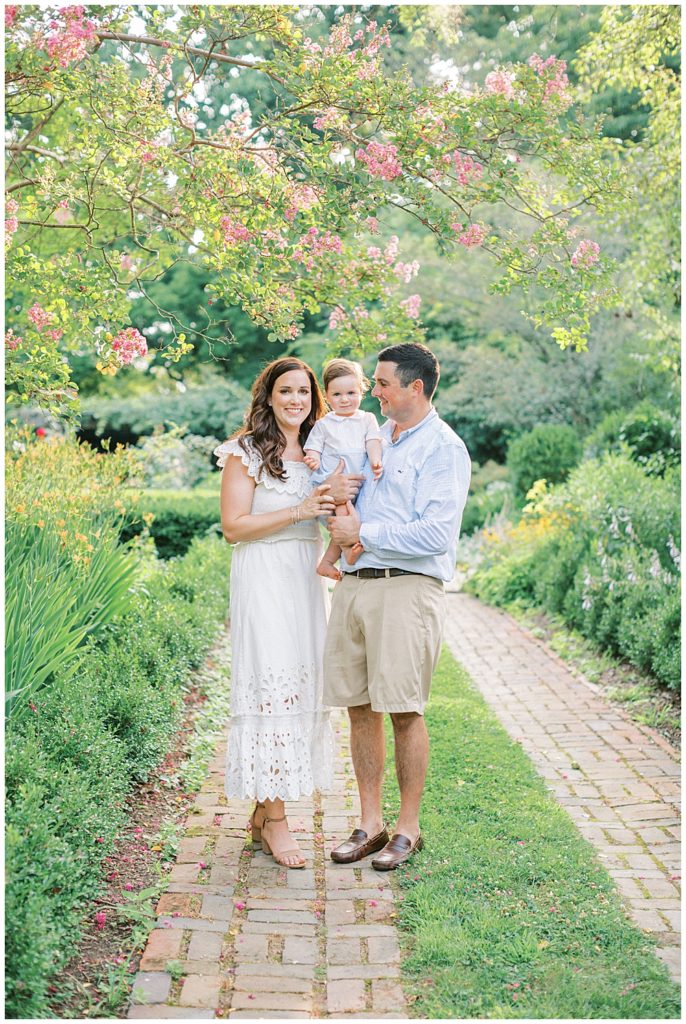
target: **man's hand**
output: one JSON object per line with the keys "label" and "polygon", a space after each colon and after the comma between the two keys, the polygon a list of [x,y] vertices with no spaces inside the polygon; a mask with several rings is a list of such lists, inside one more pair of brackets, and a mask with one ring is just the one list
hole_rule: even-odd
{"label": "man's hand", "polygon": [[344,474],[345,463],[342,458],[334,471],[324,482],[330,485],[330,489],[328,493],[334,500],[337,505],[342,505],[352,500],[356,497],[365,479],[363,474],[353,475]]}
{"label": "man's hand", "polygon": [[345,548],[353,545],[359,542],[359,535],[361,520],[352,504],[349,500],[346,504],[347,514],[342,516],[335,516],[330,518],[327,522],[327,526],[332,540],[341,547]]}

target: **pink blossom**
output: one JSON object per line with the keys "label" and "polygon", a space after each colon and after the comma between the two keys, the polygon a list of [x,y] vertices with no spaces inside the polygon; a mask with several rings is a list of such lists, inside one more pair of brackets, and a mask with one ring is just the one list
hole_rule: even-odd
{"label": "pink blossom", "polygon": [[456,232],[461,232],[458,237],[457,242],[467,248],[472,248],[482,244],[487,234],[487,230],[483,225],[475,224],[471,225],[464,231],[462,224],[456,223],[451,225],[452,230]]}
{"label": "pink blossom", "polygon": [[341,306],[336,306],[332,311],[329,318],[329,329],[335,330],[345,325],[348,321],[348,316]]}
{"label": "pink blossom", "polygon": [[134,885],[130,882],[126,882],[124,887],[126,891],[131,891],[134,889]]}
{"label": "pink blossom", "polygon": [[406,312],[407,316],[413,319],[417,319],[419,317],[419,313],[421,302],[421,297],[417,294],[413,294],[406,299],[400,302],[400,307]]}
{"label": "pink blossom", "polygon": [[120,365],[128,365],[132,363],[135,357],[142,357],[147,353],[148,349],[147,342],[137,329],[130,327],[120,331],[113,340],[111,344],[112,351],[116,353]]}
{"label": "pink blossom", "polygon": [[470,180],[477,181],[483,176],[483,166],[467,155],[461,154],[458,149],[452,155],[452,161],[457,179],[460,184],[464,186],[469,184]]}
{"label": "pink blossom", "polygon": [[369,216],[366,220],[366,224],[368,229],[370,233],[374,235],[379,233],[379,226],[378,219],[373,216]]}
{"label": "pink blossom", "polygon": [[64,333],[62,329],[53,329],[46,332],[48,338],[54,342],[58,342]]}
{"label": "pink blossom", "polygon": [[17,231],[19,224],[17,217],[10,217],[5,220],[5,226],[6,240],[7,242],[11,241],[12,235]]}
{"label": "pink blossom", "polygon": [[404,283],[409,283],[412,278],[416,276],[420,268],[419,262],[415,260],[411,263],[404,263],[399,261],[394,267],[393,271],[400,280],[404,281]]}
{"label": "pink blossom", "polygon": [[220,225],[224,234],[224,240],[226,245],[249,241],[252,236],[251,232],[241,223],[237,221],[233,221],[230,217],[225,216],[220,219]]}
{"label": "pink blossom", "polygon": [[60,67],[64,68],[74,61],[80,60],[88,53],[88,44],[97,41],[97,36],[94,23],[89,20],[84,20],[85,8],[81,6],[73,6],[60,9],[60,13],[65,23],[62,27],[58,21],[53,21],[49,24],[53,32],[44,39],[44,48],[50,57],[56,59]]}
{"label": "pink blossom", "polygon": [[526,63],[533,68],[537,75],[545,80],[543,99],[546,103],[552,96],[557,96],[561,104],[566,108],[572,103],[571,97],[567,91],[569,87],[569,80],[565,72],[567,66],[565,61],[559,60],[552,55],[544,60],[537,54],[533,54]]}
{"label": "pink blossom", "polygon": [[246,903],[242,901],[235,901],[234,904],[235,909],[239,911],[242,911],[246,909]]}
{"label": "pink blossom", "polygon": [[355,153],[355,157],[367,166],[368,173],[388,181],[393,180],[402,174],[402,168],[397,156],[397,147],[391,144],[386,145],[373,141],[367,144],[366,150],[358,148]]}
{"label": "pink blossom", "polygon": [[17,201],[11,198],[7,198],[5,205],[7,214],[12,215],[16,214],[19,208]]}
{"label": "pink blossom", "polygon": [[288,338],[295,339],[300,333],[300,329],[297,324],[291,324],[288,328],[286,333]]}
{"label": "pink blossom", "polygon": [[206,862],[202,861],[199,861],[197,866],[201,869],[205,869],[207,866]]}
{"label": "pink blossom", "polygon": [[154,154],[148,149],[145,150],[140,153],[140,159],[142,163],[148,163],[154,160]]}
{"label": "pink blossom", "polygon": [[501,94],[508,100],[513,99],[515,94],[513,85],[514,75],[501,69],[498,69],[489,73],[486,77],[485,82],[485,88],[486,92],[494,94]]}
{"label": "pink blossom", "polygon": [[299,211],[310,208],[318,202],[318,194],[310,185],[302,185],[294,187],[291,197],[291,201],[284,214],[288,221],[292,222]]}
{"label": "pink blossom", "polygon": [[27,317],[32,324],[40,331],[51,323],[53,319],[53,314],[47,312],[36,302],[27,312]]}
{"label": "pink blossom", "polygon": [[105,911],[101,910],[95,913],[94,919],[96,926],[98,930],[102,930],[105,926],[107,920],[107,916]]}
{"label": "pink blossom", "polygon": [[129,253],[122,253],[120,260],[120,267],[122,270],[131,271],[135,270],[136,266],[131,257]]}
{"label": "pink blossom", "polygon": [[600,246],[595,242],[589,239],[585,239],[580,241],[570,261],[573,268],[577,268],[588,269],[598,261],[600,252]]}
{"label": "pink blossom", "polygon": [[323,131],[330,127],[337,127],[341,120],[341,113],[336,107],[328,107],[319,115],[313,120],[313,127],[318,130]]}
{"label": "pink blossom", "polygon": [[56,222],[61,225],[68,223],[71,219],[71,211],[67,200],[61,200],[58,205],[53,215]]}
{"label": "pink blossom", "polygon": [[392,235],[384,251],[384,255],[387,265],[391,265],[395,260],[398,254],[399,248],[397,236]]}
{"label": "pink blossom", "polygon": [[18,5],[7,5],[5,8],[5,26],[6,28],[10,27],[13,23],[17,15],[18,11]]}
{"label": "pink blossom", "polygon": [[5,347],[9,350],[14,351],[23,342],[23,338],[19,336],[15,336],[12,329],[8,329],[5,334]]}
{"label": "pink blossom", "polygon": [[376,260],[382,258],[382,253],[381,249],[375,246],[371,246],[367,248],[367,256],[371,259]]}

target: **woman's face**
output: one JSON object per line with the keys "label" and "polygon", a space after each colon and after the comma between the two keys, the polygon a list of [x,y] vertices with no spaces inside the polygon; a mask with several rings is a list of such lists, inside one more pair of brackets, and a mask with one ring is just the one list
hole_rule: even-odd
{"label": "woman's face", "polygon": [[274,383],[269,402],[273,410],[277,424],[281,430],[298,429],[310,412],[312,404],[311,386],[308,374],[302,370],[290,370],[279,376]]}

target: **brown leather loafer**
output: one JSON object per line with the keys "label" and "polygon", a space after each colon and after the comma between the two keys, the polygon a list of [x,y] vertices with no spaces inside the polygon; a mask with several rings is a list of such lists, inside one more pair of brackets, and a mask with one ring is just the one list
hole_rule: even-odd
{"label": "brown leather loafer", "polygon": [[371,865],[375,870],[384,871],[393,870],[410,858],[414,852],[419,851],[423,848],[423,841],[420,834],[413,844],[409,838],[400,834],[395,834],[378,856],[372,860]]}
{"label": "brown leather loafer", "polygon": [[330,855],[332,860],[341,864],[347,864],[357,862],[365,857],[382,849],[389,841],[388,833],[385,827],[376,836],[369,838],[366,832],[360,829],[355,829],[348,840],[333,850]]}

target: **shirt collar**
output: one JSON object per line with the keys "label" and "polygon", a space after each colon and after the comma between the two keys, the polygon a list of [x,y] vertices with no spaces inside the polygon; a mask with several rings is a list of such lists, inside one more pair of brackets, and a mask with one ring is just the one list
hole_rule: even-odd
{"label": "shirt collar", "polygon": [[395,425],[395,422],[389,419],[385,425],[388,429],[389,437],[392,444],[397,444],[405,438],[423,427],[433,420],[438,416],[436,409],[432,406],[426,416],[420,422],[409,428],[399,433],[398,437],[394,441],[392,436]]}
{"label": "shirt collar", "polygon": [[358,419],[363,415],[362,410],[357,409],[354,413],[348,416],[343,416],[332,411],[327,415],[337,421],[344,422],[353,420]]}

